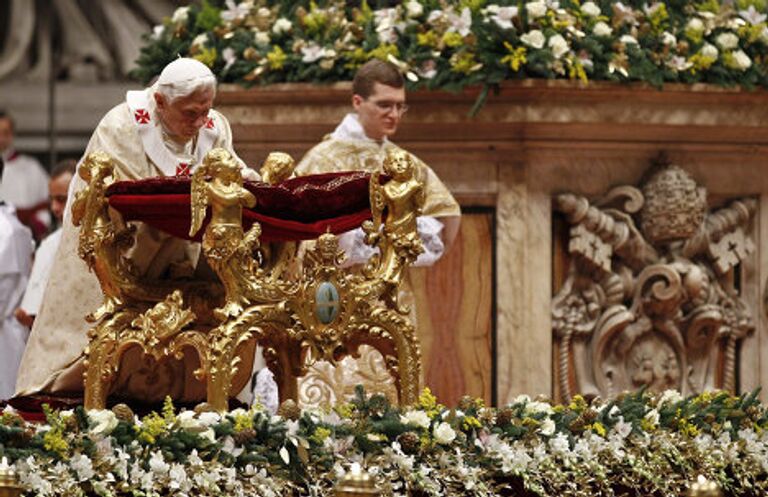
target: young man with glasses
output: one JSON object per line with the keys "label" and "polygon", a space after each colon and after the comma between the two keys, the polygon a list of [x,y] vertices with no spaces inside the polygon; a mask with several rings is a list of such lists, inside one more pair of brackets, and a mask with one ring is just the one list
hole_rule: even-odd
{"label": "young man with glasses", "polygon": [[[353,81],[351,104],[355,112],[347,114],[334,131],[305,155],[296,169],[296,174],[301,175],[343,171],[362,171],[373,172],[381,168],[388,149],[401,149],[388,139],[396,133],[401,120],[408,109],[406,102],[405,82],[398,68],[392,64],[378,59],[372,59],[358,70]],[[424,243],[425,253],[420,256],[415,265],[430,265],[439,259],[457,232],[460,218],[460,208],[450,192],[430,168],[415,156],[418,177],[425,182],[426,200],[422,215],[418,221],[418,229]],[[347,253],[347,266],[365,262],[371,254],[369,247],[363,243],[363,233],[359,228],[341,236],[340,245]]]}

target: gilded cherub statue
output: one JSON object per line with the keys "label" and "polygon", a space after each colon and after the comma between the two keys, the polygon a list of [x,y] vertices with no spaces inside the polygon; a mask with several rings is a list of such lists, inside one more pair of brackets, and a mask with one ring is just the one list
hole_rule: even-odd
{"label": "gilded cherub statue", "polygon": [[[415,177],[415,165],[410,154],[402,149],[391,149],[387,154],[383,167],[383,172],[391,178],[382,186],[379,172],[371,174],[370,189],[372,220],[364,223],[363,228],[367,235],[365,240],[372,245],[378,245],[383,249],[378,266],[378,276],[390,285],[397,285],[406,266],[414,261],[424,250],[417,231],[417,218],[421,213],[425,200],[424,185]],[[388,243],[380,243],[382,235]],[[379,232],[383,222],[383,232]],[[367,272],[373,269],[370,265]]]}
{"label": "gilded cherub statue", "polygon": [[[285,241],[287,242],[275,242],[263,244],[261,250],[262,266],[269,271],[272,277],[276,278],[287,273],[295,262],[298,246],[296,242]],[[292,176],[295,168],[295,161],[289,154],[282,152],[271,152],[264,161],[260,169],[262,181],[271,185],[278,185]]]}
{"label": "gilded cherub statue", "polygon": [[244,233],[242,226],[242,206],[253,207],[256,202],[255,196],[244,187],[240,169],[236,161],[229,152],[221,148],[216,148],[208,153],[200,167],[196,169],[192,177],[191,198],[192,221],[190,229],[190,236],[196,234],[202,226],[208,204],[212,209],[212,216],[203,237],[203,249],[209,262],[222,281],[226,294],[226,303],[224,307],[216,310],[215,315],[220,319],[236,315],[249,303],[247,296],[250,280],[249,276],[256,271],[252,251],[257,248],[261,229],[258,224],[254,224],[248,232]]}

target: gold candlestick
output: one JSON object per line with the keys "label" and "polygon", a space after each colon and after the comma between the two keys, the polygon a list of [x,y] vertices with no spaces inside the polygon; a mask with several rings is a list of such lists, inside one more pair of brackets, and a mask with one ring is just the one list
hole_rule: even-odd
{"label": "gold candlestick", "polygon": [[719,486],[716,482],[708,480],[704,475],[699,475],[696,482],[691,485],[689,492],[689,497],[722,497],[722,493]]}
{"label": "gold candlestick", "polygon": [[353,464],[349,471],[339,480],[334,489],[335,497],[376,497],[380,496],[380,492],[376,487],[374,480],[367,471],[363,471],[358,464]]}
{"label": "gold candlestick", "polygon": [[19,483],[15,472],[8,463],[6,458],[4,456],[0,464],[0,497],[19,497],[22,493],[24,489]]}

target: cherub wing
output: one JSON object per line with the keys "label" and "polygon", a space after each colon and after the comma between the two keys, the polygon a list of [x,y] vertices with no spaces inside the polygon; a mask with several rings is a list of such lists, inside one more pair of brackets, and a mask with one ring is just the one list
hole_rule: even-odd
{"label": "cherub wing", "polygon": [[377,233],[381,226],[384,207],[383,189],[380,183],[380,172],[377,171],[371,174],[369,182],[369,191],[370,205],[373,223],[374,232]]}
{"label": "cherub wing", "polygon": [[206,213],[208,201],[206,176],[208,172],[204,162],[195,170],[192,176],[190,201],[191,215],[191,223],[189,235],[193,236],[199,231],[202,226]]}

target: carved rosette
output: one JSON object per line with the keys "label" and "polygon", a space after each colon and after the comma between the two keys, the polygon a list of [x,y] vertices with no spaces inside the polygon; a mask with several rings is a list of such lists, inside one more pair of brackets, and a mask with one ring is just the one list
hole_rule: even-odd
{"label": "carved rosette", "polygon": [[559,394],[566,401],[576,393],[609,397],[624,391],[643,387],[655,391],[676,389],[686,394],[717,388],[735,390],[736,354],[738,342],[754,330],[753,319],[739,292],[733,273],[741,270],[740,264],[753,253],[754,247],[749,235],[750,221],[756,209],[755,199],[742,199],[714,212],[707,212],[706,193],[683,168],[672,165],[659,166],[640,190],[627,185],[611,190],[604,198],[591,201],[574,193],[556,196],[555,205],[571,226],[569,243],[570,267],[566,280],[553,299],[552,318],[558,360],[556,366]]}

